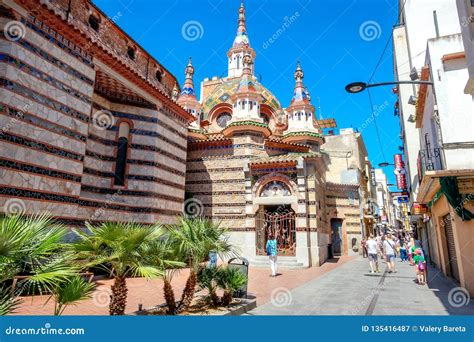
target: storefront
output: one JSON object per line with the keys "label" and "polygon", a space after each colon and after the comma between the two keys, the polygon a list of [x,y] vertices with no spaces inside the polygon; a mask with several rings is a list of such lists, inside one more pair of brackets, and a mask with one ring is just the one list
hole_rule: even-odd
{"label": "storefront", "polygon": [[427,234],[427,241],[433,241],[430,245],[431,258],[444,273],[469,291],[474,298],[474,170],[443,170],[441,171],[428,171],[424,176],[418,193],[417,202],[428,205],[429,211],[429,225],[425,225],[425,230]]}

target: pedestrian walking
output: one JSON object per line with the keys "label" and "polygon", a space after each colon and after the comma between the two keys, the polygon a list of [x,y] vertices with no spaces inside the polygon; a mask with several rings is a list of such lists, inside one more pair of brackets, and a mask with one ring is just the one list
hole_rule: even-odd
{"label": "pedestrian walking", "polygon": [[416,275],[418,284],[423,285],[426,283],[426,261],[421,248],[418,248],[414,250],[414,255],[413,260],[414,262]]}
{"label": "pedestrian walking", "polygon": [[371,271],[372,274],[376,272],[379,272],[378,263],[378,259],[377,255],[378,251],[377,247],[377,243],[372,234],[371,234],[368,239],[366,243],[368,254],[369,263]]}
{"label": "pedestrian walking", "polygon": [[395,243],[392,239],[391,234],[387,234],[387,235],[383,243],[383,248],[386,260],[387,265],[388,273],[396,272],[395,268],[395,264],[396,248]]}
{"label": "pedestrian walking", "polygon": [[367,247],[366,243],[367,241],[365,237],[363,239],[362,237],[361,244],[363,254],[363,258],[367,258],[368,256]]}
{"label": "pedestrian walking", "polygon": [[276,277],[277,273],[277,241],[275,235],[272,233],[270,233],[266,244],[266,252],[269,257],[271,270],[271,277]]}
{"label": "pedestrian walking", "polygon": [[413,254],[415,243],[414,239],[415,238],[411,237],[408,244],[407,248],[409,260],[410,265],[412,266],[414,265],[413,260]]}
{"label": "pedestrian walking", "polygon": [[404,262],[408,260],[407,252],[406,247],[405,241],[402,239],[401,238],[399,247],[400,252],[400,256],[401,262]]}

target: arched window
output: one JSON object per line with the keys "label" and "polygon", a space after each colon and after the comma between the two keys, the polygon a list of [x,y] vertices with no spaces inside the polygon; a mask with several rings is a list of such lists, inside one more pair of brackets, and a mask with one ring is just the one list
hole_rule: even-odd
{"label": "arched window", "polygon": [[100,23],[99,18],[91,14],[90,16],[89,14],[88,22],[90,27],[97,32],[99,31],[99,25]]}
{"label": "arched window", "polygon": [[155,74],[155,78],[160,82],[162,81],[162,74],[161,70],[157,69]]}
{"label": "arched window", "polygon": [[128,58],[132,59],[130,60],[135,60],[136,52],[134,48],[132,47],[128,47],[127,50],[127,54]]}
{"label": "arched window", "polygon": [[217,119],[217,125],[222,128],[225,128],[232,117],[230,113],[225,112],[221,114],[220,114]]}
{"label": "arched window", "polygon": [[268,125],[270,121],[269,117],[265,114],[264,113],[260,113],[260,117],[262,118],[264,123]]}
{"label": "arched window", "polygon": [[284,183],[280,181],[271,181],[264,186],[260,193],[260,197],[276,197],[287,196],[291,196],[291,192],[288,186]]}
{"label": "arched window", "polygon": [[125,175],[127,158],[128,142],[128,137],[130,132],[130,128],[129,124],[125,122],[121,122],[119,126],[119,130],[117,146],[117,151],[115,169],[114,185],[123,186],[125,185]]}

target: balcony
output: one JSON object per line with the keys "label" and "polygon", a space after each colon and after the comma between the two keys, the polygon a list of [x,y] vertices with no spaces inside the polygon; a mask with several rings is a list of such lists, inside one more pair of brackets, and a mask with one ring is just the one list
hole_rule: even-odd
{"label": "balcony", "polygon": [[427,171],[443,170],[443,167],[441,157],[441,148],[434,148],[432,149],[422,149],[419,151],[417,163],[418,168],[418,172],[419,182],[421,183],[423,177]]}

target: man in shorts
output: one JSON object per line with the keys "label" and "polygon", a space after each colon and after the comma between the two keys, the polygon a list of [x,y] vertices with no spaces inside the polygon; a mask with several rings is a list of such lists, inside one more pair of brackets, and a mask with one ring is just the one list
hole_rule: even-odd
{"label": "man in shorts", "polygon": [[377,243],[372,233],[366,243],[368,254],[369,264],[371,269],[371,273],[379,272],[378,268],[377,247]]}
{"label": "man in shorts", "polygon": [[387,266],[388,270],[388,273],[396,272],[395,269],[396,244],[395,243],[392,239],[391,234],[387,234],[387,235],[383,243],[383,248],[386,259]]}

